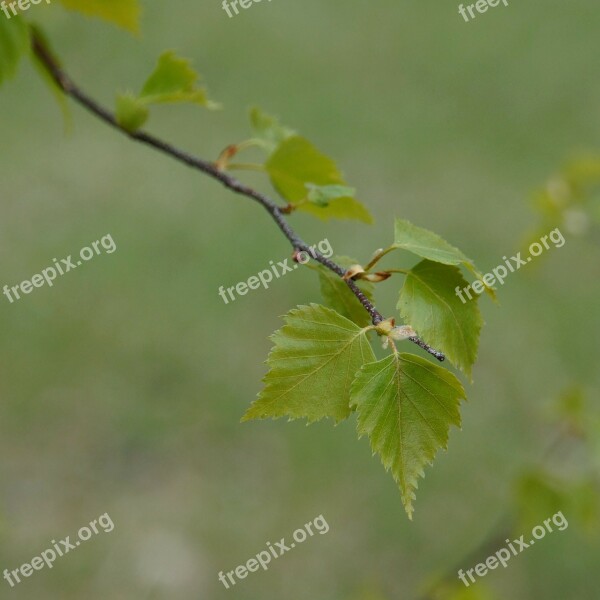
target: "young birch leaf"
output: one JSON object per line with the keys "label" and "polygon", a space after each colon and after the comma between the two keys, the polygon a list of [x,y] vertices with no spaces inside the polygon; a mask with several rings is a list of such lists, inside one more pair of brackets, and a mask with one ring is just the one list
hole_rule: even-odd
{"label": "young birch leaf", "polygon": [[5,15],[0,15],[0,86],[7,79],[12,78],[15,74],[21,57],[29,51],[29,31],[27,26],[23,19],[19,16],[12,16],[10,21],[3,16]]}
{"label": "young birch leaf", "polygon": [[326,207],[334,200],[350,197],[353,197],[356,190],[347,186],[337,185],[331,185],[321,186],[310,183],[306,183],[305,186],[308,190],[307,199],[310,202],[321,207]]}
{"label": "young birch leaf", "polygon": [[331,309],[315,304],[291,310],[285,317],[285,325],[273,334],[274,346],[267,360],[270,369],[264,379],[265,387],[247,411],[242,420],[286,417],[290,419],[305,418],[310,423],[329,416],[337,423],[350,415],[350,386],[355,374],[364,363],[373,361],[375,357],[366,336],[366,331]]}
{"label": "young birch leaf", "polygon": [[312,214],[324,220],[331,218],[340,218],[355,219],[368,223],[372,223],[372,218],[364,206],[352,196],[338,197],[330,201],[327,206],[318,206],[306,201],[307,197],[306,183],[321,186],[339,185],[347,186],[335,163],[328,157],[322,154],[305,138],[298,136],[293,136],[284,140],[266,162],[265,167],[275,188],[279,194],[298,209]]}
{"label": "young birch leaf", "polygon": [[219,105],[209,100],[205,89],[197,86],[199,75],[192,67],[189,61],[179,57],[171,51],[167,51],[160,56],[156,68],[145,83],[141,93],[137,96],[131,93],[120,94],[117,96],[116,117],[119,124],[129,131],[134,131],[142,126],[148,118],[148,106],[153,104],[172,103],[181,103],[185,102],[198,104],[209,109],[217,109]]}
{"label": "young birch leaf", "polygon": [[256,106],[250,110],[250,120],[257,139],[262,141],[265,149],[270,153],[274,151],[279,144],[289,137],[293,136],[296,132],[290,128],[282,125],[278,119],[264,112]]}
{"label": "young birch leaf", "polygon": [[418,477],[424,477],[423,468],[426,464],[431,464],[439,448],[447,449],[449,426],[461,426],[459,406],[461,400],[466,398],[463,387],[456,377],[447,370],[415,355],[403,353],[390,355],[382,360],[363,365],[351,387],[351,404],[357,411],[357,429],[359,436],[368,435],[373,453],[378,453],[386,470],[390,469],[401,491],[402,501],[408,515],[412,520],[413,506]]}
{"label": "young birch leaf", "polygon": [[464,304],[455,293],[457,287],[461,289],[467,285],[458,268],[450,265],[424,260],[411,269],[406,277],[397,306],[405,322],[413,327],[422,339],[432,346],[443,351],[452,363],[471,377],[471,368],[476,359],[480,332],[483,323],[476,296],[470,301],[466,296]]}
{"label": "young birch leaf", "polygon": [[173,51],[167,51],[160,56],[155,70],[147,80],[140,95],[140,99],[147,104],[187,102],[199,104],[209,108],[215,108],[219,105],[208,100],[206,90],[197,86],[200,76],[193,68],[188,60],[177,56]]}
{"label": "young birch leaf", "polygon": [[77,11],[87,16],[100,18],[113,23],[135,34],[139,33],[139,20],[141,9],[138,0],[60,0],[61,4],[67,9]]}
{"label": "young birch leaf", "polygon": [[149,109],[137,97],[129,93],[117,95],[116,108],[116,117],[119,124],[128,131],[132,132],[143,126],[149,117]]}
{"label": "young birch leaf", "polygon": [[[333,309],[338,313],[361,327],[365,327],[371,324],[371,319],[369,315],[345,282],[336,274],[322,265],[307,265],[318,271],[320,283],[321,294],[327,306]],[[361,281],[355,282],[369,300],[373,301],[373,284],[367,281]],[[335,257],[334,261],[343,267],[348,267],[358,262],[348,257]]]}
{"label": "young birch leaf", "polygon": [[[426,229],[414,225],[405,219],[395,219],[395,237],[393,247],[406,250],[429,260],[448,265],[463,265],[480,280],[482,276],[472,261],[458,249],[451,245],[438,235]],[[492,288],[486,286],[487,292],[495,301],[496,297],[495,292]]]}

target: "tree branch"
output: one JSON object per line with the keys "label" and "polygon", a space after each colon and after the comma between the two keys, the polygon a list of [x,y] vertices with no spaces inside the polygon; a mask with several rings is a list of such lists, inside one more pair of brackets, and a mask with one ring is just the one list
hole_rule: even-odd
{"label": "tree branch", "polygon": [[[59,88],[68,96],[109,125],[136,141],[152,147],[219,181],[226,187],[234,192],[250,198],[262,205],[271,216],[281,231],[290,242],[295,252],[309,252],[310,248],[295,232],[287,222],[281,208],[272,200],[265,195],[245,185],[235,178],[222,171],[213,163],[194,156],[142,131],[128,131],[119,124],[113,114],[83,92],[68,76],[62,69],[57,61],[36,33],[32,31],[31,36],[33,52],[47,70]],[[347,285],[371,317],[374,326],[385,319],[372,303],[358,287],[353,280],[345,280]],[[345,269],[313,249],[310,254],[320,263],[341,277],[345,275]],[[411,337],[410,340],[442,362],[445,358],[444,354],[433,349],[417,337]]]}

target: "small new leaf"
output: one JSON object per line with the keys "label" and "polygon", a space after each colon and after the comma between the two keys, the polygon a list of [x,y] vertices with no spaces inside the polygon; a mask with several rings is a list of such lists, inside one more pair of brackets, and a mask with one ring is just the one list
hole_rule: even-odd
{"label": "small new leaf", "polygon": [[[426,229],[414,225],[405,219],[395,219],[395,232],[393,248],[403,249],[429,260],[448,265],[463,265],[480,280],[482,276],[472,261],[458,249],[451,245],[438,235]],[[493,299],[497,298],[493,288],[486,287],[487,292]]]}
{"label": "small new leaf", "polygon": [[321,186],[310,183],[306,183],[305,185],[308,191],[307,200],[312,203],[318,206],[324,207],[329,205],[331,201],[344,198],[353,197],[356,190],[347,186],[337,185],[331,185]]}
{"label": "small new leaf", "polygon": [[272,336],[274,346],[267,360],[270,369],[264,379],[265,387],[247,411],[242,420],[288,417],[289,419],[306,418],[310,423],[329,416],[337,423],[350,415],[350,387],[355,374],[364,363],[373,361],[375,357],[366,336],[366,329],[362,329],[333,310],[316,304],[291,310],[285,317],[285,325]]}
{"label": "small new leaf", "polygon": [[199,104],[209,108],[216,108],[218,105],[208,100],[205,89],[197,86],[200,76],[193,68],[187,59],[181,58],[171,51],[167,51],[160,56],[156,68],[146,82],[140,95],[140,99],[147,104],[187,102]]}
{"label": "small new leaf", "polygon": [[347,185],[335,163],[328,157],[324,155],[307,140],[299,136],[292,136],[282,141],[267,161],[265,167],[275,188],[281,196],[298,209],[312,214],[324,220],[331,218],[355,219],[368,223],[372,223],[372,218],[364,206],[352,195],[337,197],[328,202],[327,206],[320,206],[306,201],[307,192],[306,185],[311,184],[318,186]]}
{"label": "small new leaf", "polygon": [[12,78],[15,74],[21,57],[29,51],[29,31],[27,26],[23,19],[19,16],[14,16],[9,20],[2,15],[0,18],[0,85],[7,79]]}
{"label": "small new leaf", "polygon": [[134,94],[126,93],[117,96],[116,107],[116,117],[119,124],[128,131],[132,132],[143,126],[149,117],[149,111],[146,105],[141,102]]}
{"label": "small new leaf", "polygon": [[209,109],[217,109],[219,105],[209,100],[205,89],[197,86],[199,75],[192,67],[188,60],[179,57],[171,51],[167,51],[160,56],[156,68],[147,80],[140,94],[136,95],[131,93],[117,95],[116,116],[118,123],[129,131],[134,131],[140,128],[146,121],[149,115],[148,108],[152,104],[175,103],[192,103],[201,105]]}
{"label": "small new leaf", "polygon": [[457,267],[424,259],[408,272],[402,289],[397,307],[405,322],[410,324],[422,339],[430,345],[443,351],[453,364],[471,377],[471,369],[476,359],[480,333],[483,323],[478,304],[477,295],[470,301],[466,296],[464,304],[456,294],[456,288],[462,289],[468,285]]}
{"label": "small new leaf", "polygon": [[378,453],[386,470],[390,469],[401,491],[402,501],[408,515],[412,520],[413,506],[419,476],[424,476],[423,466],[431,464],[439,448],[447,449],[449,425],[460,426],[459,403],[466,398],[463,387],[456,377],[447,370],[415,355],[402,353],[391,355],[382,360],[363,365],[351,387],[351,405],[357,409],[357,429],[359,436],[368,435],[373,453]]}
{"label": "small new leaf", "polygon": [[257,107],[253,107],[250,112],[250,120],[257,139],[261,140],[265,149],[270,153],[274,151],[279,144],[289,137],[293,136],[297,132],[281,124],[277,118],[266,113]]}
{"label": "small new leaf", "polygon": [[77,11],[87,16],[100,18],[113,23],[135,34],[139,33],[139,20],[141,9],[138,0],[60,0],[61,4],[66,8],[72,10]]}

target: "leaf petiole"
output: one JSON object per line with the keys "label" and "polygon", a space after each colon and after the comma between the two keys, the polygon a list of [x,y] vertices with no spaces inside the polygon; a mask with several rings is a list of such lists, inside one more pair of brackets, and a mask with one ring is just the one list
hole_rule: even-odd
{"label": "leaf petiole", "polygon": [[230,171],[235,170],[248,170],[260,172],[265,172],[265,169],[263,165],[256,163],[231,163],[225,168]]}
{"label": "leaf petiole", "polygon": [[228,164],[230,160],[239,153],[244,150],[253,147],[264,147],[264,142],[261,140],[256,138],[252,138],[235,144],[231,144],[222,151],[216,161],[215,164],[220,171],[224,171],[233,166]]}
{"label": "leaf petiole", "polygon": [[394,246],[390,246],[389,248],[377,250],[367,265],[364,267],[365,271],[368,271],[374,267],[377,263],[382,258],[387,254],[396,249]]}
{"label": "leaf petiole", "polygon": [[397,268],[399,269],[387,269],[384,271],[382,272],[387,273],[398,273],[406,275],[410,274],[410,270]]}

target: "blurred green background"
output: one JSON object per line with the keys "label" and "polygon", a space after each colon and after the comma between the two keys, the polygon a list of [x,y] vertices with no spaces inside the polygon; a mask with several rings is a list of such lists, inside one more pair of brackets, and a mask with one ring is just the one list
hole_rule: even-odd
{"label": "blurred green background", "polygon": [[[24,64],[18,77],[0,90],[0,164],[2,284],[16,284],[110,232],[118,248],[15,303],[0,298],[0,428],[0,568],[14,569],[105,511],[113,518],[115,531],[98,536],[13,589],[2,580],[0,597],[59,599],[239,598],[246,600],[413,600],[432,577],[451,568],[481,542],[512,501],[515,475],[541,457],[549,439],[543,419],[561,390],[574,381],[597,391],[598,367],[600,245],[598,235],[568,236],[564,248],[550,250],[533,265],[510,276],[499,291],[500,307],[481,299],[486,323],[462,424],[419,485],[414,523],[407,520],[395,483],[371,454],[367,440],[356,441],[353,418],[340,425],[238,421],[260,388],[271,333],[291,306],[320,299],[315,273],[302,268],[225,306],[217,292],[290,255],[287,243],[260,207],[157,153],[134,144],[74,106],[72,132],[66,136],[58,107],[31,67]],[[255,104],[275,114],[336,159],[377,220],[371,227],[351,222],[322,223],[298,213],[291,221],[310,244],[327,237],[336,252],[366,260],[373,250],[392,242],[394,215],[432,229],[473,257],[485,273],[521,248],[522,236],[537,223],[528,198],[574,152],[600,149],[599,6],[596,0],[510,2],[464,23],[455,3],[306,1],[275,0],[258,4],[230,20],[217,0],[196,2],[144,2],[141,39],[53,6],[26,14],[42,23],[72,77],[96,98],[112,107],[116,90],[138,89],[162,50],[172,48],[192,59],[224,111],[213,114],[192,106],[154,109],[149,130],[198,155],[214,159],[225,145],[248,138],[247,108]],[[548,538],[484,580],[501,598],[596,599],[600,588],[600,545],[573,526]],[[216,578],[322,513],[331,531],[308,541],[227,591]],[[399,281],[379,285],[378,307],[394,315]],[[270,192],[259,174],[243,179]],[[395,266],[413,263],[398,256]]]}

